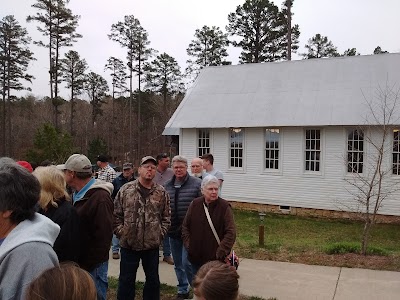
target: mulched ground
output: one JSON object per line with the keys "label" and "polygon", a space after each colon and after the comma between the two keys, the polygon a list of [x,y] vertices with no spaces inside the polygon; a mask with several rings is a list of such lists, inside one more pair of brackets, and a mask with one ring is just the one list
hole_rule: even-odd
{"label": "mulched ground", "polygon": [[258,252],[253,255],[255,259],[279,261],[317,265],[354,268],[360,268],[377,270],[400,271],[400,256],[381,256],[371,255],[365,256],[352,253],[331,255],[322,253],[310,252],[305,252],[295,255],[281,250],[279,253],[272,253]]}

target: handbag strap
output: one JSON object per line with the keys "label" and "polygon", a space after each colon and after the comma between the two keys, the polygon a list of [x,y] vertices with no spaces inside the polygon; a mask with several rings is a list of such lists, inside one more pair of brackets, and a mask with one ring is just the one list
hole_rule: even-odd
{"label": "handbag strap", "polygon": [[204,203],[203,204],[204,210],[209,224],[216,240],[217,240],[218,246],[220,243],[220,239],[216,231],[212,221],[210,217],[208,209]]}

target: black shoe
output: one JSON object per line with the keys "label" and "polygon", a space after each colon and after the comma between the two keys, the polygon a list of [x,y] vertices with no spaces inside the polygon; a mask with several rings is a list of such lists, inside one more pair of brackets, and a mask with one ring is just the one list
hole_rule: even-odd
{"label": "black shoe", "polygon": [[188,299],[189,297],[189,293],[181,294],[178,293],[176,299]]}

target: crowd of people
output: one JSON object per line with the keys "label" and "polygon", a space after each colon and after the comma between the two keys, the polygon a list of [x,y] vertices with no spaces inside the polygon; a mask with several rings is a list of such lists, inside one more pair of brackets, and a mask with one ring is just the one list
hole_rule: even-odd
{"label": "crowd of people", "polygon": [[[189,299],[191,288],[196,299],[210,300],[217,299],[235,300],[238,296],[238,275],[227,259],[235,242],[236,232],[233,214],[230,204],[220,197],[223,180],[223,173],[213,167],[214,159],[211,153],[191,160],[189,173],[188,159],[180,155],[173,157],[170,165],[170,157],[166,152],[155,157],[146,155],[140,161],[135,179],[133,163],[125,162],[119,176],[109,164],[107,155],[97,156],[98,173],[93,177],[92,164],[84,154],[72,154],[63,165],[40,166],[35,169],[26,161],[15,161],[9,158],[0,158],[0,299],[106,299],[108,286],[108,259],[111,245],[113,259],[120,259],[120,272],[118,284],[117,299],[134,299],[136,275],[141,262],[146,277],[143,291],[143,299],[160,300],[159,256],[160,246],[163,250],[162,261],[174,266],[177,283],[177,299]],[[224,281],[230,286],[229,291],[223,288]]]}

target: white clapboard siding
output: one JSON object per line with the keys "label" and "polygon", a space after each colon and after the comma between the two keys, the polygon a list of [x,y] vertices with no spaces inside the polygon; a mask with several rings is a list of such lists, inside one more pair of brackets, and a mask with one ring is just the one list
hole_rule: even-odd
{"label": "white clapboard siding", "polygon": [[[347,172],[346,162],[347,128],[342,126],[329,126],[317,128],[321,130],[322,155],[321,172],[304,172],[304,127],[286,127],[280,128],[280,170],[272,172],[264,169],[264,136],[265,128],[245,128],[244,159],[244,169],[229,169],[229,128],[212,129],[212,143],[211,152],[215,158],[214,166],[223,172],[225,180],[223,184],[222,195],[225,199],[239,201],[331,210],[347,210],[356,209],[357,204],[350,193],[351,187],[345,180],[353,178]],[[197,135],[195,129],[182,129],[181,138],[181,154],[185,156],[190,160],[197,155]],[[381,214],[400,215],[400,193],[396,192],[387,199],[380,211]],[[384,162],[385,167],[391,167],[391,150],[392,144],[390,140],[387,148],[388,152]],[[390,176],[386,184],[392,184],[400,182],[400,176]],[[365,155],[367,160],[364,167],[367,168],[368,157],[372,157],[373,150],[367,145]]]}

